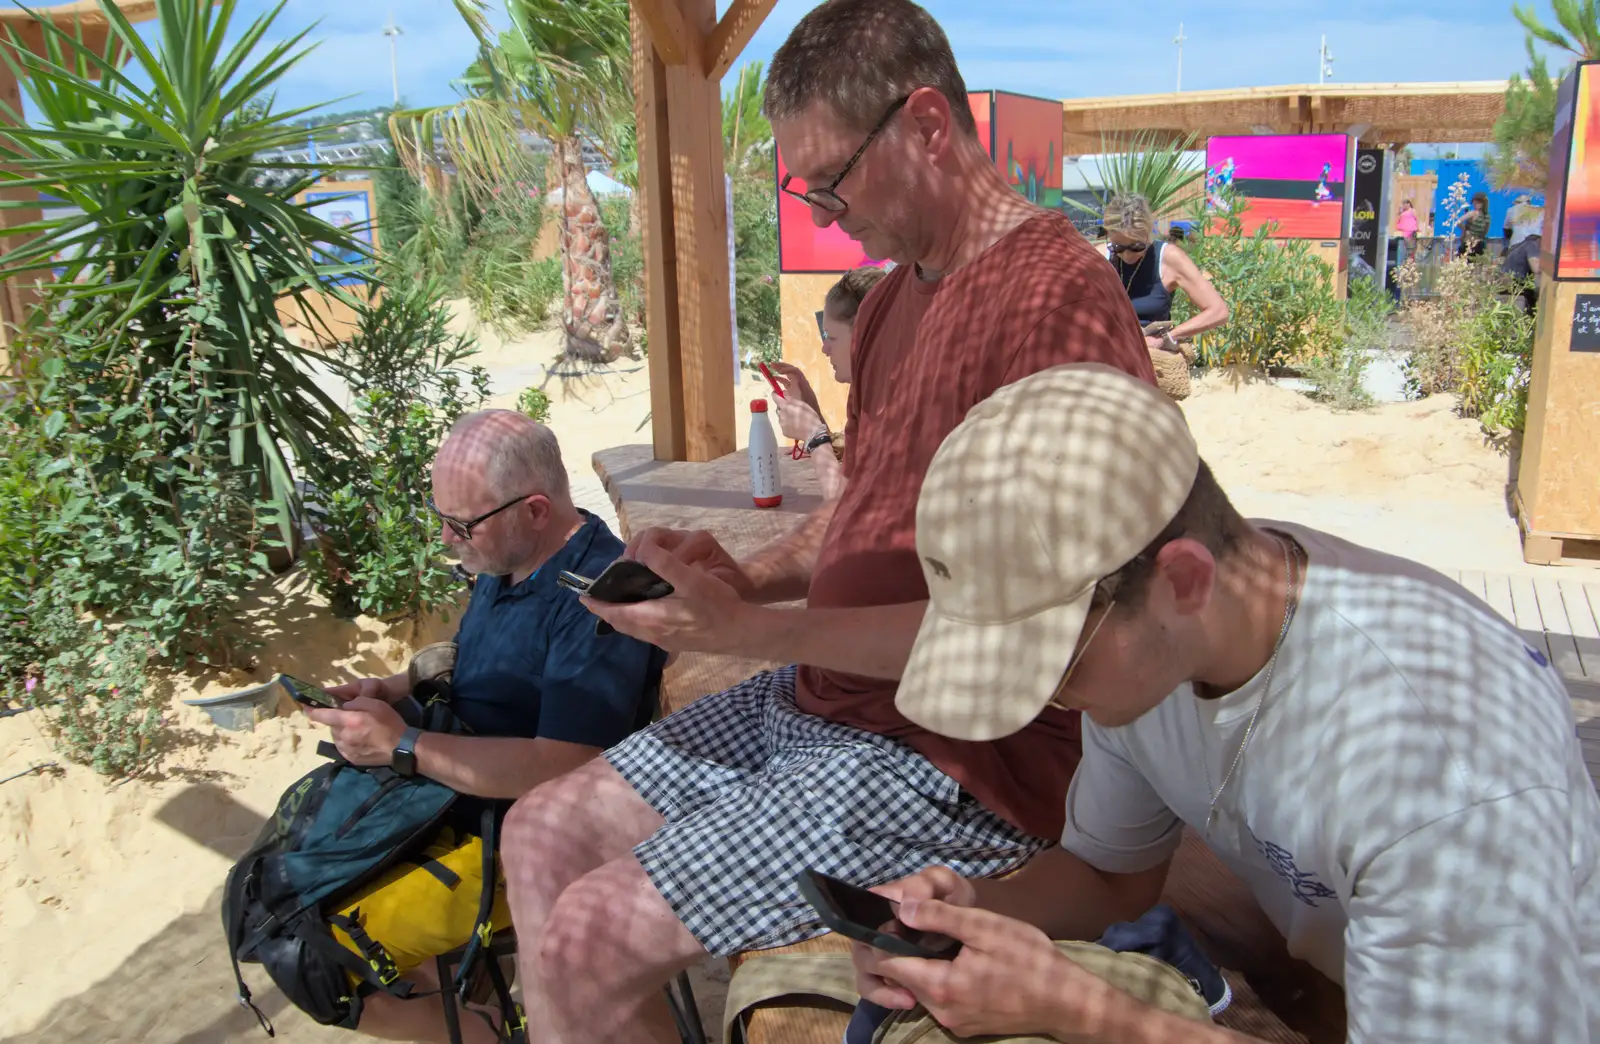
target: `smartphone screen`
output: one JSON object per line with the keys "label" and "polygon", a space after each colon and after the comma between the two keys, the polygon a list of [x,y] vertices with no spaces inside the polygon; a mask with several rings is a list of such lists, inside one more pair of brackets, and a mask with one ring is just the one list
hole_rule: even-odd
{"label": "smartphone screen", "polygon": [[831,929],[891,953],[934,959],[952,959],[961,948],[958,941],[944,935],[910,928],[897,920],[895,906],[890,900],[869,890],[809,869],[801,875],[801,892],[816,908]]}
{"label": "smartphone screen", "polygon": [[341,702],[322,688],[281,673],[279,677],[281,683],[289,694],[296,702],[309,706],[318,706],[328,708],[338,708]]}
{"label": "smartphone screen", "polygon": [[611,564],[594,580],[585,593],[598,601],[617,603],[633,603],[669,596],[673,591],[672,585],[642,563],[631,559],[618,559]]}

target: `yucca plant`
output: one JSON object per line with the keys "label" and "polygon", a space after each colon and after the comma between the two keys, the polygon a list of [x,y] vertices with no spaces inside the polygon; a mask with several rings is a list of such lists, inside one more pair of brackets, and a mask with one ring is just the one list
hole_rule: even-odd
{"label": "yucca plant", "polygon": [[519,134],[531,129],[551,142],[564,203],[561,214],[564,293],[562,311],[567,357],[605,362],[632,351],[631,337],[610,269],[610,237],[587,181],[582,152],[583,138],[602,139],[618,118],[618,108],[632,106],[630,36],[628,0],[505,0],[511,29],[492,35],[484,0],[455,0],[456,6],[479,41],[479,57],[460,82],[467,96],[453,106],[395,114],[400,153],[425,182],[433,159],[433,143],[439,139],[468,189],[483,198],[498,188],[525,181],[532,163]]}
{"label": "yucca plant", "polygon": [[1128,193],[1141,195],[1149,202],[1152,214],[1159,216],[1175,212],[1183,206],[1196,182],[1204,175],[1203,166],[1190,156],[1200,142],[1198,135],[1192,133],[1176,141],[1155,132],[1140,132],[1129,137],[1103,136],[1099,167],[1106,191],[1094,193],[1098,204],[1093,207],[1068,198],[1066,202],[1079,211],[1098,217],[1111,196]]}
{"label": "yucca plant", "polygon": [[[277,502],[286,540],[294,489],[290,462],[325,453],[360,453],[342,409],[312,381],[313,364],[340,373],[339,361],[290,340],[276,314],[279,301],[293,301],[310,326],[319,324],[308,297],[317,293],[349,298],[334,282],[360,268],[368,253],[365,243],[292,200],[326,169],[272,162],[270,168],[295,172],[289,183],[269,188],[262,153],[306,142],[302,118],[316,106],[275,112],[272,90],[309,51],[303,30],[275,43],[269,37],[281,3],[234,34],[237,1],[154,0],[160,29],[152,50],[111,0],[98,0],[110,32],[103,50],[35,15],[45,43],[41,54],[30,53],[13,33],[0,55],[33,101],[34,122],[0,103],[0,184],[61,200],[65,211],[8,231],[29,239],[0,259],[0,278],[28,273],[40,283],[51,308],[47,326],[61,336],[89,339],[105,371],[127,374],[130,389],[201,359],[206,373],[207,424],[223,432],[233,466]],[[12,195],[0,207],[32,208],[38,203]]]}

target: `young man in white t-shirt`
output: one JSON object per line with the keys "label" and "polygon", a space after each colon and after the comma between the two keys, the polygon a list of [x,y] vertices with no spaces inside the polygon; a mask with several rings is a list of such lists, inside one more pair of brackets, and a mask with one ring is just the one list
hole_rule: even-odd
{"label": "young man in white t-shirt", "polygon": [[953,962],[897,958],[857,945],[858,979],[865,999],[894,1008],[920,1003],[959,1034],[1044,1034],[1067,1041],[1243,1040],[1230,1030],[1178,1021],[1119,993],[1059,955],[1048,938],[1090,939],[1156,904],[1183,828],[1192,828],[1253,892],[1293,953],[1345,987],[1350,1042],[1600,1042],[1600,802],[1586,770],[1563,683],[1543,655],[1459,586],[1423,567],[1293,524],[1240,519],[1202,461],[1180,410],[1156,390],[1101,366],[1063,366],[1020,380],[974,408],[938,451],[920,494],[915,541],[933,598],[896,698],[909,719],[940,734],[981,742],[1012,733],[1051,703],[1084,711],[1084,755],[1071,786],[1063,841],[1007,880],[968,882],[938,868],[886,887],[908,926],[958,936],[966,946]]}

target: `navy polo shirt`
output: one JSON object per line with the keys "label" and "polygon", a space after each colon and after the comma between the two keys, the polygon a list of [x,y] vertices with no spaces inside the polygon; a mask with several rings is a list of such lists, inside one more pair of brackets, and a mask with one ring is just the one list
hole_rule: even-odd
{"label": "navy polo shirt", "polygon": [[479,574],[457,636],[457,658],[451,683],[457,716],[479,735],[551,739],[601,748],[611,747],[653,719],[665,652],[620,633],[596,636],[596,617],[583,607],[575,593],[557,584],[556,578],[563,569],[594,578],[624,551],[624,545],[597,516],[583,511],[584,522],[563,547],[528,578],[512,586],[507,576]]}

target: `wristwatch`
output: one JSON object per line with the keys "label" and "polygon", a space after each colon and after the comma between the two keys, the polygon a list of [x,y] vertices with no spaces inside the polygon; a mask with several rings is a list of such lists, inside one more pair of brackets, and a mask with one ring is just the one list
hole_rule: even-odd
{"label": "wristwatch", "polygon": [[417,772],[415,745],[422,730],[414,725],[404,731],[392,754],[391,768],[402,777],[414,777]]}
{"label": "wristwatch", "polygon": [[810,453],[824,445],[831,445],[833,437],[831,432],[826,429],[822,429],[810,438],[805,445],[806,452]]}

